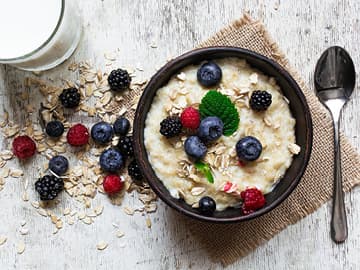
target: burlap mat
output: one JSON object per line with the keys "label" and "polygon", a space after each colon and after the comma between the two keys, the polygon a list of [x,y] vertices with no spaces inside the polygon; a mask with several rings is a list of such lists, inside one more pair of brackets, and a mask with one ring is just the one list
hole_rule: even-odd
{"label": "burlap mat", "polygon": [[[293,193],[278,207],[269,213],[259,218],[245,223],[224,225],[204,223],[193,220],[187,219],[187,223],[193,233],[194,237],[200,241],[208,252],[212,260],[221,262],[225,265],[229,264],[246,255],[270,239],[289,225],[293,224],[313,212],[331,198],[333,185],[333,162],[334,154],[332,142],[333,138],[332,122],[329,115],[317,99],[290,65],[275,43],[271,39],[263,26],[260,22],[252,20],[247,14],[244,17],[228,26],[203,43],[199,47],[213,46],[217,45],[242,47],[262,54],[276,61],[289,71],[291,75],[295,78],[305,95],[311,111],[313,123],[313,147],[311,156],[308,166],[300,183]],[[360,183],[360,158],[356,151],[345,138],[341,135],[344,190],[348,191],[355,185]]]}

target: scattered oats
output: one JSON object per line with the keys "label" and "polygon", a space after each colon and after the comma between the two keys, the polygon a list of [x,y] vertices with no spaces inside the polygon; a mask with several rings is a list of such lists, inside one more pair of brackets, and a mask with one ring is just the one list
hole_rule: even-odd
{"label": "scattered oats", "polygon": [[267,115],[266,114],[264,118],[263,119],[263,120],[266,125],[267,126],[271,127],[272,126],[272,122],[271,118]]}
{"label": "scattered oats", "polygon": [[258,74],[257,73],[253,73],[249,76],[249,80],[251,84],[257,84],[258,80]]}
{"label": "scattered oats", "polygon": [[183,72],[180,73],[175,77],[181,81],[185,81],[186,79],[186,74]]}
{"label": "scattered oats", "polygon": [[20,224],[22,227],[26,225],[26,221],[25,220],[21,220],[20,223]]}
{"label": "scattered oats", "polygon": [[88,225],[92,224],[93,220],[89,217],[84,217],[86,218],[82,219],[83,222]]}
{"label": "scattered oats", "polygon": [[57,229],[61,229],[63,227],[63,223],[61,219],[57,221],[55,225]]}
{"label": "scattered oats", "polygon": [[296,155],[300,153],[301,149],[302,148],[298,145],[293,143],[290,143],[288,146],[288,148],[291,153]]}
{"label": "scattered oats", "polygon": [[63,214],[64,215],[69,215],[71,211],[70,208],[65,208]]}
{"label": "scattered oats", "polygon": [[18,254],[22,254],[25,250],[25,243],[22,241],[18,243],[17,248],[17,252]]}
{"label": "scattered oats", "polygon": [[148,216],[146,219],[146,224],[148,228],[152,228],[151,227],[152,224],[150,219]]}
{"label": "scattered oats", "polygon": [[116,235],[119,239],[120,238],[124,236],[125,235],[124,232],[123,232],[119,230],[117,230]]}
{"label": "scattered oats", "polygon": [[7,237],[3,235],[0,235],[0,247],[2,245],[7,241]]}
{"label": "scattered oats", "polygon": [[110,92],[106,92],[100,100],[101,104],[104,106],[108,104],[111,100],[112,96],[112,93]]}
{"label": "scattered oats", "polygon": [[193,196],[197,196],[201,194],[205,191],[205,188],[203,187],[194,187],[193,189],[192,187],[191,193]]}
{"label": "scattered oats", "polygon": [[32,203],[31,201],[31,205],[35,208],[38,209],[40,205],[38,201],[34,201]]}
{"label": "scattered oats", "polygon": [[20,232],[21,235],[27,235],[29,233],[29,229],[25,228],[20,228],[19,232]]}
{"label": "scattered oats", "polygon": [[115,61],[116,59],[116,54],[113,52],[106,52],[108,53],[104,53],[104,58],[110,61]]}
{"label": "scattered oats", "polygon": [[10,173],[10,169],[8,167],[4,167],[1,171],[0,169],[0,177],[5,178],[7,178],[8,177]]}
{"label": "scattered oats", "polygon": [[24,192],[22,195],[22,200],[26,202],[27,201],[29,201],[29,196],[27,192]]}
{"label": "scattered oats", "polygon": [[152,42],[150,45],[151,48],[157,48],[157,44],[156,46],[155,42]]}
{"label": "scattered oats", "polygon": [[47,217],[47,213],[45,209],[41,208],[37,210],[38,214],[43,215],[41,216]]}
{"label": "scattered oats", "polygon": [[67,216],[66,220],[67,224],[72,225],[76,222],[75,221],[73,217],[71,216]]}
{"label": "scattered oats", "polygon": [[123,209],[124,212],[128,215],[134,215],[134,211],[135,213],[134,209],[131,208],[127,206],[126,205]]}
{"label": "scattered oats", "polygon": [[0,157],[4,160],[8,160],[12,159],[14,155],[13,154],[10,150],[4,150],[0,152]]}
{"label": "scattered oats", "polygon": [[98,206],[94,209],[94,210],[96,214],[97,215],[101,215],[103,211],[104,207],[105,206],[100,205]]}
{"label": "scattered oats", "polygon": [[11,168],[10,171],[10,176],[15,177],[13,178],[18,178],[22,176],[24,175],[22,174],[24,174],[22,170],[20,169]]}
{"label": "scattered oats", "polygon": [[0,160],[0,168],[2,168],[6,165],[6,161],[2,160]]}
{"label": "scattered oats", "polygon": [[102,241],[101,241],[96,245],[98,246],[96,246],[98,250],[103,250],[107,248],[108,244],[106,242]]}
{"label": "scattered oats", "polygon": [[19,126],[17,125],[14,126],[5,128],[3,131],[4,134],[6,138],[12,137],[17,134],[20,130]]}

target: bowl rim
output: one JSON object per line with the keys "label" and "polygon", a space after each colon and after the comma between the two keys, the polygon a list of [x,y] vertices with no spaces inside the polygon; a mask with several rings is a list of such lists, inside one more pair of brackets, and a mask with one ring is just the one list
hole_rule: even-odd
{"label": "bowl rim", "polygon": [[216,223],[231,223],[248,221],[261,216],[269,212],[281,204],[293,191],[299,183],[304,173],[310,158],[313,140],[313,132],[311,114],[310,109],[303,92],[293,77],[279,64],[273,60],[265,56],[250,50],[239,47],[229,46],[213,46],[201,48],[191,50],[171,60],[161,67],[151,78],[140,97],[135,113],[133,128],[133,137],[135,157],[141,168],[149,166],[151,171],[153,171],[150,162],[145,163],[144,160],[146,153],[144,142],[140,142],[140,135],[144,130],[139,128],[141,124],[140,119],[143,113],[142,106],[146,100],[146,93],[153,88],[156,81],[171,67],[180,61],[205,53],[212,53],[229,52],[238,53],[240,58],[243,55],[247,55],[265,62],[277,71],[289,84],[299,99],[302,106],[306,112],[304,116],[306,125],[306,144],[304,152],[304,159],[299,170],[285,191],[270,204],[248,215],[241,215],[233,217],[222,217],[206,216],[199,213],[192,212],[182,207],[174,201],[164,196],[158,184],[163,184],[154,171],[153,175],[149,175],[149,170],[142,170],[144,177],[149,185],[159,198],[172,208],[189,217],[202,221]]}

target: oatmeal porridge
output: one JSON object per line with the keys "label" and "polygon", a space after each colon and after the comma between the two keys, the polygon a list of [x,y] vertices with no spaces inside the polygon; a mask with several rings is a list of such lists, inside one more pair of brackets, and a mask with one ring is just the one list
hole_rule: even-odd
{"label": "oatmeal porridge", "polygon": [[[146,118],[144,133],[145,143],[149,161],[154,171],[174,198],[180,198],[197,209],[202,198],[209,197],[215,202],[217,212],[229,207],[240,207],[244,202],[243,191],[249,188],[255,188],[263,194],[269,193],[285,173],[292,161],[293,155],[298,154],[300,150],[295,137],[295,120],[291,114],[287,100],[283,95],[274,78],[269,77],[249,65],[245,60],[237,58],[225,58],[211,61],[220,73],[214,75],[210,67],[210,78],[205,71],[201,74],[203,67],[196,65],[188,66],[172,77],[166,85],[158,89]],[[212,104],[223,104],[218,100],[210,100],[210,94],[220,99],[224,104],[226,99],[233,105],[233,112],[226,115],[217,108],[203,108]],[[200,80],[202,75],[205,80],[220,78],[216,86],[209,86]],[[200,124],[196,125],[196,111],[201,115]],[[190,127],[195,124],[194,129],[184,128],[185,122]],[[165,128],[175,134],[164,133]],[[211,127],[216,127],[215,132],[211,134]],[[201,131],[209,133],[201,136]],[[210,131],[206,126],[209,121]],[[164,128],[163,119],[167,121]],[[214,118],[210,113],[215,111]],[[219,117],[216,112],[222,113]]]}

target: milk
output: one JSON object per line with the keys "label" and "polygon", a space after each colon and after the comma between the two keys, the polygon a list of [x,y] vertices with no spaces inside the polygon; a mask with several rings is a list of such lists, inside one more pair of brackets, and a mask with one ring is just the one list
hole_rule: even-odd
{"label": "milk", "polygon": [[14,65],[22,69],[31,70],[43,70],[53,67],[62,62],[72,54],[76,47],[80,38],[81,26],[74,4],[75,0],[0,0],[0,63],[5,63]]}

